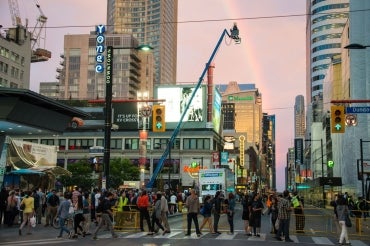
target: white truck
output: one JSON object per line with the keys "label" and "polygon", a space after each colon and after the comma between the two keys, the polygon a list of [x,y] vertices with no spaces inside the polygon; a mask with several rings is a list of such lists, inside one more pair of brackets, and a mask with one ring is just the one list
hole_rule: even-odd
{"label": "white truck", "polygon": [[233,173],[228,169],[222,168],[219,168],[215,169],[200,169],[199,172],[199,191],[200,197],[205,197],[203,196],[209,195],[214,196],[218,190],[222,191],[226,196],[226,192],[233,192],[234,190]]}

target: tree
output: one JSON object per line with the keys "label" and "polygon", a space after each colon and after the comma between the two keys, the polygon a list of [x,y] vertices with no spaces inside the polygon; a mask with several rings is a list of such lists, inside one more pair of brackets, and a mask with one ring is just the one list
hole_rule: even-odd
{"label": "tree", "polygon": [[71,172],[73,176],[67,176],[65,175],[60,177],[59,181],[60,180],[64,187],[72,186],[76,186],[80,187],[84,190],[90,190],[91,187],[95,187],[97,185],[96,180],[93,179],[92,174],[91,168],[91,164],[86,161],[88,160],[81,160],[77,162],[72,164],[68,164],[67,166],[67,170]]}
{"label": "tree", "polygon": [[119,186],[123,184],[123,181],[128,181],[139,180],[140,176],[140,171],[139,167],[133,164],[129,159],[125,159],[117,158],[118,159],[111,160],[110,165],[110,187],[114,188],[118,188]]}

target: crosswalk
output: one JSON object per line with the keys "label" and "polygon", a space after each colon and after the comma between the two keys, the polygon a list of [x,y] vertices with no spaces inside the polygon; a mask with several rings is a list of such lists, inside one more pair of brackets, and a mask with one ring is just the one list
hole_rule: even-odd
{"label": "crosswalk", "polygon": [[[207,232],[203,233],[199,238],[196,233],[193,233],[189,236],[185,236],[183,230],[172,230],[171,232],[164,235],[160,233],[150,235],[146,232],[118,232],[119,238],[138,239],[138,238],[165,239],[190,240],[200,240],[204,239],[209,240],[234,240],[257,241],[273,241],[279,243],[271,234],[261,233],[259,237],[253,236],[248,236],[243,233],[245,232],[237,232],[233,234],[224,233],[215,235]],[[319,245],[338,245],[338,242],[336,238],[332,237],[307,236],[303,235],[304,236],[291,235],[290,238],[296,243],[307,243]],[[352,246],[370,246],[370,241],[362,240],[350,240]],[[107,233],[99,234],[97,238],[102,239],[111,238],[111,234]],[[280,241],[283,243],[285,241]]]}
{"label": "crosswalk", "polygon": [[[131,241],[134,239],[139,239],[144,242],[147,238],[149,245],[153,245],[154,240],[158,239],[162,239],[157,241],[159,243],[154,245],[168,246],[175,243],[174,240],[215,240],[215,245],[218,242],[222,243],[228,240],[232,240],[247,241],[251,242],[256,241],[270,243],[284,243],[284,241],[277,241],[271,234],[261,233],[259,237],[245,235],[243,231],[238,231],[233,234],[224,233],[215,235],[207,232],[205,232],[199,237],[194,233],[189,236],[185,236],[183,230],[172,230],[171,233],[167,233],[163,235],[159,233],[149,236],[147,232],[115,232],[118,234],[118,238],[113,240],[127,239]],[[63,244],[70,245],[81,242],[88,242],[88,240],[93,240],[91,236],[88,236],[84,238],[74,239],[59,239],[53,238],[38,240],[16,241],[0,242],[0,246],[7,245],[17,246],[36,245],[44,245]],[[290,235],[290,238],[294,241],[290,244],[302,243],[323,246],[328,245],[338,245],[337,239],[333,237],[314,236],[302,235]],[[370,241],[362,240],[350,240],[351,246],[370,246]],[[112,238],[112,235],[107,231],[98,232],[98,240],[108,240]],[[163,243],[163,238],[169,240],[165,243]],[[146,244],[142,242],[142,246],[146,246]]]}

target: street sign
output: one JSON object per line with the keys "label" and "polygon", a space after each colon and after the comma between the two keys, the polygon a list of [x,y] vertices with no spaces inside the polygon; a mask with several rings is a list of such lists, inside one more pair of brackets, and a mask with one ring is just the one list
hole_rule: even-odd
{"label": "street sign", "polygon": [[346,114],[351,114],[366,113],[370,113],[370,107],[346,107]]}

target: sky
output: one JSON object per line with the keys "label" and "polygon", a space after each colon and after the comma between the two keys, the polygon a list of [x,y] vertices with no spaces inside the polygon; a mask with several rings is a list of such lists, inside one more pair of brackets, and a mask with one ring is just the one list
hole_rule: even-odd
{"label": "sky", "polygon": [[[235,81],[239,84],[248,83],[255,84],[262,96],[263,112],[276,115],[276,147],[277,187],[280,191],[284,189],[286,158],[287,149],[294,145],[294,104],[296,95],[305,95],[305,30],[306,20],[305,14],[306,1],[301,0],[179,0],[178,29],[177,82],[197,82],[201,75],[224,30],[232,28],[234,22],[237,22],[241,44],[235,44],[229,39],[224,39],[213,61],[215,63],[214,78],[214,84],[226,84],[231,81]],[[70,0],[18,0],[19,9],[23,24],[28,18],[28,26],[32,31],[39,13],[35,3],[39,3],[43,12],[48,18],[46,26],[46,39],[41,44],[41,48],[46,48],[52,52],[52,58],[47,62],[35,63],[31,65],[31,90],[38,92],[39,82],[54,82],[57,68],[61,59],[59,55],[63,53],[64,34],[86,34],[93,30],[96,24],[106,24],[106,0],[86,0],[82,1]],[[0,24],[5,28],[12,26],[8,1],[0,0]]]}

